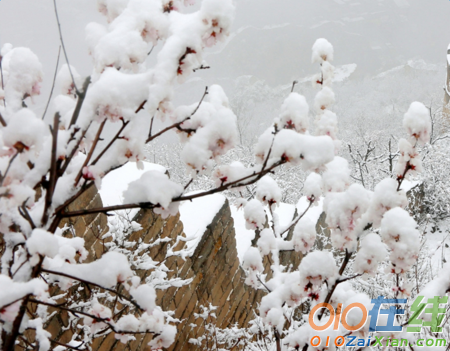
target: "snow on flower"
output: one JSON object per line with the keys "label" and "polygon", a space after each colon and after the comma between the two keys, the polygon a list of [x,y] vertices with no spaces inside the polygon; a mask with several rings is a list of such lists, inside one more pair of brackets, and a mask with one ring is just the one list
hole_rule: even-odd
{"label": "snow on flower", "polygon": [[413,218],[403,209],[396,207],[385,213],[381,222],[380,232],[382,240],[390,248],[390,256],[389,256],[392,266],[389,272],[396,273],[404,273],[408,271],[416,261],[417,259],[420,247],[420,232],[416,229],[417,224]]}
{"label": "snow on flower", "polygon": [[386,245],[382,243],[380,236],[374,233],[370,233],[364,237],[361,241],[360,247],[358,252],[355,258],[354,265],[355,273],[367,274],[370,276],[375,276],[378,266],[379,262],[383,262],[387,255]]}
{"label": "snow on flower", "polygon": [[112,311],[107,307],[101,304],[95,299],[92,304],[92,308],[87,313],[99,319],[92,318],[88,316],[84,317],[84,324],[90,327],[91,333],[95,333],[107,327],[108,323],[110,324],[112,317]]}
{"label": "snow on flower", "polygon": [[[299,165],[306,170],[314,170],[319,169],[334,158],[334,145],[332,139],[327,136],[314,136],[299,134],[292,130],[283,129],[276,134],[269,160],[269,165],[281,160],[285,161],[294,165]],[[256,147],[257,156],[261,154],[265,156],[268,152],[271,144],[264,137],[260,138]]]}
{"label": "snow on flower", "polygon": [[323,182],[322,178],[319,174],[312,172],[314,173],[309,174],[307,178],[305,180],[303,187],[303,194],[307,197],[308,201],[313,201],[314,205],[317,205],[319,200],[322,195],[323,189],[323,185],[322,187]]}
{"label": "snow on flower", "polygon": [[263,256],[268,255],[271,251],[276,249],[277,247],[277,242],[274,234],[272,230],[268,228],[266,228],[261,231],[260,236],[260,237],[257,242],[257,245],[260,251]]}
{"label": "snow on flower", "polygon": [[307,131],[309,122],[309,107],[306,101],[305,97],[297,93],[293,92],[286,98],[281,108],[280,121],[283,128],[288,129],[293,129],[300,133],[304,133]]}
{"label": "snow on flower", "polygon": [[43,139],[47,130],[44,122],[35,115],[34,112],[27,108],[23,108],[11,116],[12,117],[3,131],[3,139],[5,146],[14,148],[19,152],[24,152],[33,148],[35,151],[39,151],[42,145]]}
{"label": "snow on flower", "polygon": [[350,179],[351,170],[350,172],[348,161],[342,157],[336,156],[332,161],[326,164],[326,169],[322,175],[323,183],[323,187],[326,192],[342,192],[346,190],[351,183],[351,177]]}
{"label": "snow on flower", "polygon": [[379,228],[383,215],[388,211],[396,207],[406,208],[408,201],[405,191],[401,190],[397,191],[398,182],[391,178],[385,178],[375,186],[369,209],[367,212],[367,223],[372,223],[373,228]]}
{"label": "snow on flower", "polygon": [[0,85],[4,87],[4,92],[5,98],[8,103],[8,110],[15,112],[22,108],[22,100],[27,97],[31,97],[40,94],[40,85],[43,77],[42,66],[38,58],[30,49],[21,47],[13,48],[9,44],[5,44],[2,49],[2,62],[3,80]]}
{"label": "snow on flower", "polygon": [[131,295],[140,306],[145,310],[151,313],[156,306],[155,299],[156,301],[156,293],[153,287],[143,284],[145,285],[140,285],[136,288],[132,288],[130,289],[130,293]]}
{"label": "snow on flower", "polygon": [[318,63],[322,63],[324,61],[331,61],[333,60],[333,56],[334,50],[332,44],[327,40],[323,38],[319,38],[321,39],[317,39],[312,48],[312,62]]}
{"label": "snow on flower", "polygon": [[431,123],[430,110],[421,103],[419,102],[413,102],[410,106],[408,110],[405,114],[403,120],[403,125],[407,131],[408,134],[413,142],[417,142],[420,144],[424,144],[430,141],[431,131],[432,127]]}
{"label": "snow on flower", "polygon": [[370,194],[361,184],[352,184],[345,192],[335,193],[328,193],[324,201],[324,210],[327,216],[327,222],[331,230],[331,239],[333,246],[339,249],[347,249],[350,251],[356,250],[356,241],[359,234],[358,227],[358,222],[367,210],[370,204]]}
{"label": "snow on flower", "polygon": [[422,172],[422,162],[420,157],[416,149],[410,142],[405,139],[399,139],[399,151],[400,155],[396,164],[395,169],[398,181],[399,180],[403,179],[405,175],[410,176]]}
{"label": "snow on flower", "polygon": [[244,208],[244,217],[246,221],[246,229],[262,229],[266,221],[266,215],[263,206],[259,200],[253,199],[246,204]]}
{"label": "snow on flower", "polygon": [[253,247],[250,247],[244,255],[243,266],[244,269],[248,269],[252,271],[260,272],[260,273],[264,271],[264,267],[262,262],[262,258],[260,253],[258,249]]}
{"label": "snow on flower", "polygon": [[176,334],[176,327],[171,325],[166,325],[163,330],[159,333],[159,335],[154,338],[149,344],[152,350],[160,349],[163,348],[167,348],[174,342]]}
{"label": "snow on flower", "polygon": [[322,113],[323,111],[328,109],[334,104],[335,100],[335,95],[334,93],[329,87],[325,86],[317,93],[315,97],[314,104],[315,108],[318,113]]}
{"label": "snow on flower", "polygon": [[182,194],[183,190],[184,190],[182,186],[170,180],[166,174],[156,171],[147,171],[141,175],[140,179],[134,181],[129,184],[127,189],[123,192],[124,199],[124,203],[142,203],[149,202],[156,205],[159,204],[164,208],[168,208],[172,201],[172,199]]}
{"label": "snow on flower", "polygon": [[257,182],[256,193],[256,198],[263,203],[270,206],[270,207],[275,204],[278,205],[281,200],[282,196],[281,190],[278,186],[277,182],[272,178],[268,175],[267,175]]}
{"label": "snow on flower", "polygon": [[326,135],[330,136],[333,140],[337,140],[338,126],[338,122],[337,117],[335,113],[329,110],[324,110],[323,113],[318,115],[315,121],[316,131],[316,135]]}
{"label": "snow on flower", "polygon": [[297,224],[294,229],[292,241],[293,241],[294,248],[296,252],[301,252],[305,255],[310,251],[315,242],[316,238],[316,231],[315,224],[308,218],[302,218]]}
{"label": "snow on flower", "polygon": [[338,269],[331,253],[326,251],[314,251],[305,256],[299,265],[300,279],[299,286],[303,288],[305,291],[320,287],[326,280],[329,286],[333,284],[339,275]]}

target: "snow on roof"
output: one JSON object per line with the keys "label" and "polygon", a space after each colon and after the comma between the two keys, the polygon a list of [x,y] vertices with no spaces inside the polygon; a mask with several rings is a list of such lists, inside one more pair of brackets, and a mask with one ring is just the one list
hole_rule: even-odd
{"label": "snow on roof", "polygon": [[123,192],[127,189],[129,182],[139,179],[144,172],[154,170],[164,173],[167,170],[163,166],[147,162],[143,162],[144,166],[143,170],[138,169],[135,162],[129,162],[123,166],[107,174],[102,180],[101,190],[100,188],[99,191],[104,206],[111,206],[123,203]]}
{"label": "snow on roof", "polygon": [[207,226],[211,223],[217,213],[220,211],[224,204],[226,199],[222,194],[215,194],[198,198],[191,201],[182,202],[179,208],[180,218],[183,224],[184,232],[186,236],[186,246],[184,251],[187,256],[192,256],[194,253],[196,248],[204,234]]}

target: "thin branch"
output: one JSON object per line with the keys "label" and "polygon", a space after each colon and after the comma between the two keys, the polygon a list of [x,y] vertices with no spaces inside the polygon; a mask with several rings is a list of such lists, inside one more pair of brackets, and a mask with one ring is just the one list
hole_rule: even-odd
{"label": "thin branch", "polygon": [[340,283],[344,283],[343,282],[351,280],[360,276],[362,276],[362,273],[358,273],[360,274],[356,274],[352,276],[340,279],[338,279],[339,284]]}
{"label": "thin branch", "polygon": [[135,112],[136,114],[141,111],[144,107],[147,101],[148,100],[144,100],[139,106],[136,110]]}
{"label": "thin branch", "polygon": [[84,84],[83,85],[83,91],[81,92],[77,91],[78,100],[69,125],[68,128],[75,124],[77,120],[81,110],[81,108],[85,99],[89,85],[91,81],[89,75],[85,80]]}
{"label": "thin branch", "polygon": [[194,179],[195,178],[191,178],[189,182],[184,186],[184,190],[186,190],[192,183]]}
{"label": "thin branch", "polygon": [[264,287],[269,293],[272,292],[266,285],[266,283],[265,285],[261,279],[260,279],[259,275],[256,275],[256,276],[258,280]]}
{"label": "thin branch", "polygon": [[30,299],[29,302],[43,305],[60,309],[61,310],[66,311],[74,315],[79,318],[78,314],[83,315],[97,321],[105,323],[114,332],[120,334],[145,334],[149,333],[154,334],[156,333],[152,331],[137,331],[117,330],[116,327],[111,323],[111,318],[104,318],[93,315],[82,311],[70,309],[57,304],[53,304],[40,301],[34,299]]}
{"label": "thin branch", "polygon": [[407,161],[404,172],[401,176],[397,179],[398,183],[397,191],[399,191],[408,171],[411,169],[410,161]]}
{"label": "thin branch", "polygon": [[[341,276],[344,272],[352,256],[352,252],[349,252],[346,248],[346,253],[343,261],[339,271],[339,275]],[[334,292],[338,284],[339,284],[347,279],[341,280],[338,279],[329,291],[324,301],[324,303],[329,303]],[[323,315],[324,315],[325,309],[322,309],[320,315],[317,317],[320,321]]]}
{"label": "thin branch", "polygon": [[314,201],[314,199],[313,197],[310,201],[308,206],[302,214],[298,216],[298,218],[292,222],[292,224],[285,230],[281,233],[280,232],[280,236],[281,236],[292,229],[299,221],[299,220],[303,218],[304,216],[308,211],[311,207]]}
{"label": "thin branch", "polygon": [[4,128],[5,127],[7,126],[7,124],[2,115],[1,114],[0,112],[0,122]]}
{"label": "thin branch", "polygon": [[[2,90],[4,90],[4,80],[2,64],[3,57],[2,57],[0,53],[0,76],[2,84]],[[6,126],[6,122],[5,124],[3,118],[0,113],[0,116],[1,122],[3,126]],[[3,98],[4,105],[6,108],[6,100],[7,99]]]}
{"label": "thin branch", "polygon": [[180,122],[175,123],[167,127],[159,132],[153,136],[149,136],[149,137],[146,142],[147,143],[151,141],[157,137],[174,128],[178,128],[179,127],[185,122],[191,118],[197,112],[205,97],[208,93],[208,87],[206,87],[203,95],[197,106],[190,116],[187,117]]}
{"label": "thin branch", "polygon": [[153,126],[155,115],[153,115],[151,121],[150,126],[149,133],[148,137],[150,138],[152,136],[152,132]]}
{"label": "thin branch", "polygon": [[79,318],[78,314],[86,316],[91,318],[97,321],[106,322],[110,321],[110,319],[108,318],[104,318],[93,315],[85,312],[72,309],[64,307],[58,304],[54,304],[41,301],[33,299],[29,299],[29,302],[43,305],[60,309],[61,310],[69,312]]}
{"label": "thin branch", "polygon": [[49,183],[48,187],[46,191],[45,204],[44,210],[41,222],[41,224],[46,224],[48,217],[48,211],[51,205],[54,191],[56,185],[57,175],[57,143],[59,127],[59,123],[60,117],[59,112],[55,113],[53,126],[52,133],[52,147],[50,165],[50,176]]}
{"label": "thin branch", "polygon": [[[283,160],[277,162],[267,169],[247,176],[235,181],[207,191],[183,196],[182,195],[172,199],[172,202],[177,202],[193,200],[193,199],[221,192],[229,189],[253,184],[259,180],[265,175],[270,172],[275,168],[287,162]],[[64,218],[81,216],[89,214],[101,213],[105,213],[113,211],[140,208],[151,208],[160,207],[160,205],[148,202],[146,203],[135,203],[96,208],[66,212],[61,209],[60,212],[60,216]],[[245,183],[240,183],[246,180],[255,177]]]}
{"label": "thin branch", "polygon": [[101,123],[93,142],[89,152],[85,160],[83,165],[80,169],[74,182],[74,184],[75,188],[78,184],[81,178],[83,173],[83,169],[87,166],[94,152],[99,140],[100,140],[100,136],[106,123],[107,119],[105,118],[102,123]]}
{"label": "thin branch", "polygon": [[10,169],[13,162],[18,155],[18,152],[11,157],[11,158],[8,163],[7,169],[5,170],[5,174],[3,175],[2,176],[0,171],[0,181],[3,186],[3,182]]}
{"label": "thin branch", "polygon": [[130,298],[124,295],[113,289],[107,288],[95,283],[88,281],[84,280],[81,278],[77,277],[61,272],[60,272],[49,270],[42,268],[41,271],[50,274],[56,275],[63,276],[70,279],[76,280],[83,283],[87,285],[91,285],[97,287],[106,291],[108,291],[117,295],[121,298],[129,302],[135,306],[139,311],[143,311],[143,309],[134,301]]}
{"label": "thin branch", "polygon": [[43,120],[46,114],[52,97],[55,85],[58,69],[60,57],[61,50],[61,46],[60,44],[59,49],[57,59],[53,81],[49,97],[47,103],[47,104],[41,119]]}
{"label": "thin branch", "polygon": [[59,213],[62,218],[76,217],[92,214],[102,213],[106,214],[109,212],[139,208],[151,209],[156,207],[160,207],[160,205],[156,205],[149,203],[134,203],[130,204],[127,204],[110,206],[98,208],[88,209],[73,211],[66,212],[63,210]]}
{"label": "thin branch", "polygon": [[119,131],[118,131],[114,137],[108,144],[95,159],[91,164],[91,165],[95,165],[108,150],[113,144],[116,140],[120,138],[120,135],[129,123],[129,121],[124,122],[122,120],[123,124]]}
{"label": "thin branch", "polygon": [[298,82],[297,80],[294,80],[292,86],[291,93],[294,92],[295,85],[299,83]]}
{"label": "thin branch", "polygon": [[66,159],[64,164],[61,168],[59,172],[59,174],[60,176],[64,174],[68,166],[78,150],[79,147],[86,134],[92,123],[91,121],[85,131],[84,129],[80,137],[73,148],[70,154]]}
{"label": "thin branch", "polygon": [[59,32],[61,46],[62,46],[66,61],[66,62],[68,66],[69,72],[71,76],[73,84],[75,88],[77,95],[81,94],[80,93],[76,85],[76,83],[72,72],[67,53],[65,48],[64,41],[62,35],[61,25],[60,22],[57,9],[56,0],[53,0],[54,5],[54,9],[57,23]]}
{"label": "thin branch", "polygon": [[197,70],[201,70],[210,69],[210,66],[204,66],[202,63],[201,66],[198,67],[194,69],[193,70],[194,74]]}
{"label": "thin branch", "polygon": [[17,208],[19,209],[19,212],[23,218],[27,220],[33,230],[36,228],[36,225],[35,225],[33,220],[30,215],[27,208],[26,207],[26,203],[28,200],[29,199],[25,200],[21,207]]}

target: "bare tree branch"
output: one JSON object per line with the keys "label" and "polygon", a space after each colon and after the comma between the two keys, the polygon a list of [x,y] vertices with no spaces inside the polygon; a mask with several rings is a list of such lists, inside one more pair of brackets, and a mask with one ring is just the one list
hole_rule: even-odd
{"label": "bare tree branch", "polygon": [[43,114],[41,119],[43,120],[44,119],[48,109],[53,93],[57,76],[59,63],[61,50],[61,44],[59,47],[58,53],[55,70],[53,81],[49,97],[47,102],[46,107]]}

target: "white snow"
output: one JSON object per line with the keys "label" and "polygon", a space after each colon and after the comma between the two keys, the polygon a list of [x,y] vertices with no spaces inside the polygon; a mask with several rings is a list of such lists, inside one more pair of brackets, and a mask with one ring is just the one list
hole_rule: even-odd
{"label": "white snow", "polygon": [[123,192],[127,189],[128,183],[139,179],[143,173],[153,170],[165,173],[166,169],[160,165],[147,162],[143,162],[144,168],[142,169],[138,169],[136,163],[130,162],[120,168],[109,173],[103,178],[101,188],[99,191],[104,206],[111,206],[123,203]]}
{"label": "white snow", "polygon": [[[320,198],[317,203],[317,206],[312,206],[307,212],[303,218],[307,218],[311,220],[313,223],[317,223],[321,214],[323,213],[323,198]],[[304,197],[301,197],[296,206],[298,213],[303,213],[309,205],[309,201],[306,196],[302,196]]]}
{"label": "white snow", "polygon": [[335,69],[333,82],[342,82],[346,80],[355,72],[357,68],[357,64],[353,63],[354,64],[347,64],[339,67]]}
{"label": "white snow", "polygon": [[198,198],[181,203],[179,208],[180,218],[183,224],[184,232],[186,236],[186,246],[185,250],[190,257],[194,252],[198,244],[202,238],[207,226],[211,223],[215,216],[223,206],[226,199],[223,195],[217,194],[207,196]]}
{"label": "white snow", "polygon": [[[242,209],[238,209],[235,205],[231,206],[231,211],[234,222],[235,231],[237,251],[238,257],[241,263],[243,262],[244,255],[251,246],[251,242],[254,238],[255,234],[253,230],[246,229],[245,220]],[[284,204],[280,204],[280,208],[281,206]]]}

